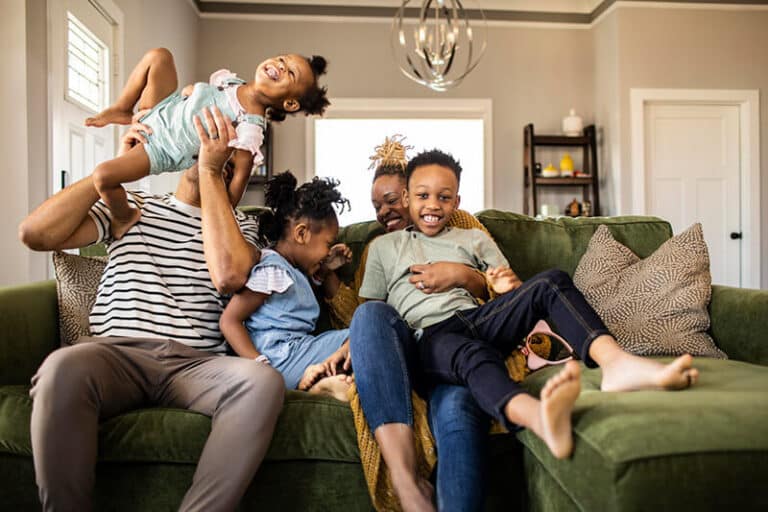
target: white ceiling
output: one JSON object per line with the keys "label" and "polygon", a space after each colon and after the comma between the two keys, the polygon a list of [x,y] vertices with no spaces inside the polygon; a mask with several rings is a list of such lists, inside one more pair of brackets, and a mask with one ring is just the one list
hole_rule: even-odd
{"label": "white ceiling", "polygon": [[[603,0],[464,0],[465,7],[474,8],[477,3],[484,9],[491,10],[526,11],[543,12],[578,13],[591,13]],[[214,3],[218,2],[256,4],[297,5],[340,6],[367,7],[398,7],[402,2],[398,0],[199,0],[203,3]],[[418,6],[418,0],[410,0],[409,6]]]}

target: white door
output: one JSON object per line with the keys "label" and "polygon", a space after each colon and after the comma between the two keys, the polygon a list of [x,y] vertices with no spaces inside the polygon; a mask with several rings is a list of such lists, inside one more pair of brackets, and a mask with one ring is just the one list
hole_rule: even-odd
{"label": "white door", "polygon": [[740,215],[741,210],[740,116],[738,105],[647,103],[644,108],[645,144],[645,210],[647,214],[661,217],[671,222],[675,235],[696,222],[701,222],[709,250],[713,283],[738,287],[742,285],[741,271],[742,231]]}
{"label": "white door", "polygon": [[85,128],[84,119],[107,107],[113,97],[115,61],[114,54],[116,23],[96,0],[48,0],[48,10],[50,34],[49,51],[50,93],[52,166],[51,173],[52,193],[90,174],[96,164],[113,157],[115,152],[116,127],[94,128]]}

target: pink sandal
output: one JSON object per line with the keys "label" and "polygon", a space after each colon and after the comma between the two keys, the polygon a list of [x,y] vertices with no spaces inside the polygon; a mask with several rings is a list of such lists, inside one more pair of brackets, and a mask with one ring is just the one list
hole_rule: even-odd
{"label": "pink sandal", "polygon": [[[553,332],[548,323],[543,320],[539,320],[533,329],[526,337],[524,346],[519,346],[520,351],[526,358],[527,366],[533,371],[537,370],[545,366],[552,365],[562,364],[570,360],[574,359],[574,352],[571,346],[560,336]],[[536,354],[532,349],[530,343],[533,338],[538,334],[543,334],[559,341],[569,352],[571,356],[555,361],[548,360]]]}

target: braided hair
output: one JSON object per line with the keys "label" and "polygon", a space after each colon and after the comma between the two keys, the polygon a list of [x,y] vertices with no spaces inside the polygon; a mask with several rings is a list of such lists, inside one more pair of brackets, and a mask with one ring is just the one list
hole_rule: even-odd
{"label": "braided hair", "polygon": [[[307,115],[322,115],[330,104],[330,102],[327,97],[327,86],[320,87],[318,84],[319,77],[326,73],[327,63],[326,58],[315,55],[310,58],[305,57],[313,73],[314,81],[311,87],[298,100],[301,110]],[[278,107],[270,107],[266,113],[270,121],[278,122],[285,120],[288,112]]]}
{"label": "braided hair", "polygon": [[[337,188],[339,181],[335,179],[314,177],[312,180],[297,187],[297,178],[289,171],[285,171],[268,180],[265,187],[265,203],[271,210],[260,217],[259,223],[262,236],[271,242],[276,242],[283,237],[285,232],[291,221],[307,217],[310,221],[310,227],[314,231],[320,228],[319,224],[331,219],[336,220],[336,206],[341,214],[345,208],[349,209],[349,201],[343,197]],[[314,227],[312,221],[318,222]]]}
{"label": "braided hair", "polygon": [[385,137],[385,141],[381,144],[375,147],[375,151],[374,155],[370,156],[371,163],[369,169],[375,168],[373,180],[375,182],[380,176],[399,176],[405,179],[405,171],[407,164],[407,159],[406,152],[413,147],[404,144],[405,137],[399,134],[395,134],[390,137]]}

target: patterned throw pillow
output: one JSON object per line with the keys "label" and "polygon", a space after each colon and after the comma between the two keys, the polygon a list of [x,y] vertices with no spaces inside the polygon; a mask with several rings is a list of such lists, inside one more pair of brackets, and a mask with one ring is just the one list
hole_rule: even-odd
{"label": "patterned throw pillow", "polygon": [[606,225],[602,225],[596,230],[574,274],[574,282],[614,335],[621,346],[631,353],[648,356],[673,356],[685,354],[718,358],[727,358],[726,354],[717,348],[707,332],[710,322],[707,308],[711,297],[711,281],[708,252],[701,225],[697,223],[664,243],[650,256],[642,260],[626,247],[615,240]]}
{"label": "patterned throw pillow", "polygon": [[90,336],[89,315],[95,301],[99,282],[107,261],[107,257],[85,257],[57,251],[53,255],[53,262],[56,275],[59,312],[60,341],[62,346],[74,345],[80,336]]}

